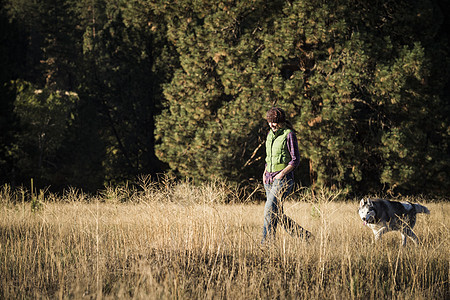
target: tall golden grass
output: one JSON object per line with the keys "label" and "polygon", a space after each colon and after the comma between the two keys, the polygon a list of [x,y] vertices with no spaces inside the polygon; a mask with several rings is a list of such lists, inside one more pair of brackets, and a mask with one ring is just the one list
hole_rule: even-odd
{"label": "tall golden grass", "polygon": [[140,189],[124,187],[110,187],[95,197],[72,189],[59,196],[48,193],[41,194],[39,209],[31,209],[29,192],[22,190],[11,190],[7,185],[0,189],[0,299],[56,298],[83,299],[189,299],[193,298],[236,299],[442,299],[449,298],[449,246],[450,204],[414,198],[406,200],[424,203],[431,211],[431,215],[419,215],[415,231],[422,242],[416,247],[409,241],[407,247],[400,247],[400,233],[388,233],[381,242],[373,243],[373,233],[363,226],[357,215],[357,201],[336,201],[340,193],[299,191],[284,207],[287,214],[315,235],[308,243],[292,237],[281,229],[277,233],[277,237],[269,246],[261,247],[263,203],[250,202],[238,188],[231,188],[223,182],[195,186],[187,182],[178,183],[170,181],[158,185],[142,179]]}

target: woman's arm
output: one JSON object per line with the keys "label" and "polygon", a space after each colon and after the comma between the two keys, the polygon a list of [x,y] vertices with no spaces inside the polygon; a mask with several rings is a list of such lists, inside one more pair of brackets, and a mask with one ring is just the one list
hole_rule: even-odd
{"label": "woman's arm", "polygon": [[294,170],[296,168],[292,165],[289,165],[286,167],[277,174],[274,178],[275,179],[281,179],[287,174]]}

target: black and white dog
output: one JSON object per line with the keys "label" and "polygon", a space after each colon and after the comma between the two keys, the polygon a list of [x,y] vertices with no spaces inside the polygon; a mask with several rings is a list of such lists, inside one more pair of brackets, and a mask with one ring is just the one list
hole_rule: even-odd
{"label": "black and white dog", "polygon": [[366,225],[374,231],[375,240],[379,240],[384,233],[391,231],[400,231],[402,238],[402,245],[405,246],[407,236],[411,238],[416,245],[418,243],[418,239],[412,229],[415,226],[417,213],[424,213],[429,214],[430,212],[426,207],[419,204],[415,204],[408,202],[400,202],[381,199],[377,199],[363,198],[360,202],[358,212],[360,217],[364,223]]}

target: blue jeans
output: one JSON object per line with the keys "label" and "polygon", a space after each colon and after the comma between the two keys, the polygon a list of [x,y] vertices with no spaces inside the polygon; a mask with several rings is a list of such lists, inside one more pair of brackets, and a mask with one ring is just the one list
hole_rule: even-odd
{"label": "blue jeans", "polygon": [[266,201],[264,211],[264,219],[262,245],[268,238],[276,236],[275,235],[278,223],[280,222],[284,229],[292,236],[304,237],[304,232],[307,239],[310,235],[310,233],[297,224],[297,223],[283,213],[283,209],[282,202],[292,191],[294,183],[292,178],[288,175],[280,180],[275,178],[272,184],[263,184],[266,192]]}

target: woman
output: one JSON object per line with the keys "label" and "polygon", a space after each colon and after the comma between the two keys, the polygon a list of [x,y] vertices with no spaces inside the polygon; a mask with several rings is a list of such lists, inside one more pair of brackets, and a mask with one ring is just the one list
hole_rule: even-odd
{"label": "woman", "polygon": [[299,154],[297,139],[291,124],[286,119],[285,112],[279,108],[273,107],[267,113],[266,119],[270,128],[266,141],[266,164],[263,176],[263,181],[267,199],[265,204],[264,215],[263,235],[262,244],[270,237],[275,235],[278,223],[279,221],[288,233],[305,239],[309,238],[311,234],[293,221],[283,213],[282,201],[292,192],[294,181],[294,170],[299,164],[300,159]]}

